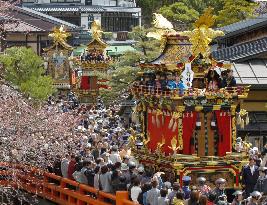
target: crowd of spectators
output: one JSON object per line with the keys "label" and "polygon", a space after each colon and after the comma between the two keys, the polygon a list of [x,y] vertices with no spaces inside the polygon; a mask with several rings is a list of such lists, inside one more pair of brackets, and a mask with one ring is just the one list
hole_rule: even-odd
{"label": "crowd of spectators", "polygon": [[[96,106],[90,106],[80,105],[71,93],[67,97],[49,98],[48,102],[40,108],[35,108],[31,101],[26,99],[17,91],[6,85],[1,85],[0,89],[1,149],[1,158],[8,161],[30,164],[45,169],[58,175],[93,187],[108,193],[115,194],[118,190],[128,191],[129,197],[133,202],[146,205],[199,204],[214,204],[219,205],[228,204],[225,189],[227,182],[221,178],[215,181],[215,189],[211,189],[206,183],[206,179],[202,177],[198,178],[196,184],[192,184],[191,178],[186,175],[183,179],[182,186],[169,178],[162,172],[155,172],[141,164],[131,155],[131,150],[127,145],[129,136],[139,131],[139,127],[132,125],[130,129],[125,128],[123,119],[117,113],[120,107],[118,102],[114,102],[111,106],[107,107],[99,100]],[[240,191],[234,192],[235,196],[232,205],[242,204],[245,200],[248,205],[260,204],[265,205],[263,201],[267,193],[266,160],[266,148],[262,154],[255,148],[250,151],[250,163],[244,167],[242,174],[242,181],[245,192]],[[122,99],[128,97],[123,95]]]}

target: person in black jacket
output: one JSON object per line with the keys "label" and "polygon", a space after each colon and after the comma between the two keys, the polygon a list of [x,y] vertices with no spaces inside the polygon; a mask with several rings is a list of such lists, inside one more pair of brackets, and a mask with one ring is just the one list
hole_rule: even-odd
{"label": "person in black jacket", "polygon": [[258,179],[256,184],[254,188],[255,191],[258,191],[264,195],[266,195],[267,197],[267,174],[266,176],[267,172],[267,167],[260,167],[259,169],[260,177]]}
{"label": "person in black jacket", "polygon": [[53,173],[54,173],[59,176],[62,176],[61,169],[61,159],[59,155],[57,155],[53,165]]}
{"label": "person in black jacket", "polygon": [[246,198],[247,196],[248,198],[253,191],[259,176],[259,172],[258,168],[255,164],[255,160],[254,158],[250,158],[249,160],[249,164],[244,167],[242,173],[242,183],[244,187],[245,191]]}
{"label": "person in black jacket", "polygon": [[86,168],[87,168],[85,172],[84,173],[85,177],[86,176],[88,183],[89,186],[94,187],[94,179],[95,173],[93,167],[93,163],[90,161],[89,160],[86,164]]}

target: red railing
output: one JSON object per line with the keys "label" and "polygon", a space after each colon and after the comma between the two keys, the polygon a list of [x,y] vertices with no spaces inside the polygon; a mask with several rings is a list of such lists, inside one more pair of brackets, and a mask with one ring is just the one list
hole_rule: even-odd
{"label": "red railing", "polygon": [[21,189],[49,200],[62,205],[110,205],[114,204],[119,205],[137,205],[128,199],[128,191],[120,191],[116,192],[116,195],[111,194],[100,191],[92,187],[58,176],[54,174],[45,172],[41,170],[25,165],[2,163],[0,161],[0,167],[4,168],[5,170],[0,171],[0,185],[5,186],[11,186],[17,189]]}

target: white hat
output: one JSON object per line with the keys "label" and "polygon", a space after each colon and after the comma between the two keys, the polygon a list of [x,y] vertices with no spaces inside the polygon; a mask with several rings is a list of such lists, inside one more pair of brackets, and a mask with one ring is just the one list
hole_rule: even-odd
{"label": "white hat", "polygon": [[121,170],[124,171],[128,170],[129,168],[127,164],[123,163],[121,165]]}
{"label": "white hat", "polygon": [[91,144],[89,143],[88,142],[85,146],[85,148],[91,148]]}
{"label": "white hat", "polygon": [[84,135],[82,138],[84,140],[88,140],[88,137]]}
{"label": "white hat", "polygon": [[257,147],[253,147],[253,149],[252,149],[254,152],[258,152],[258,148]]}
{"label": "white hat", "polygon": [[139,171],[137,172],[144,172],[144,168],[145,167],[141,166],[140,167],[139,166],[137,170]]}

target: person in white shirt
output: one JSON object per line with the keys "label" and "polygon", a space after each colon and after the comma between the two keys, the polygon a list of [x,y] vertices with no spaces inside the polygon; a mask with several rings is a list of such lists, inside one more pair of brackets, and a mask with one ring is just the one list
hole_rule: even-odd
{"label": "person in white shirt", "polygon": [[143,191],[142,190],[140,187],[140,180],[137,178],[136,178],[133,183],[133,186],[130,191],[130,195],[133,202],[138,204],[139,202],[138,203],[138,198],[139,194]]}
{"label": "person in white shirt", "polygon": [[147,192],[147,196],[146,200],[148,205],[158,205],[158,198],[160,195],[160,191],[157,187],[158,185],[158,181],[155,179],[153,179],[151,183],[152,185],[152,189]]}
{"label": "person in white shirt", "polygon": [[68,169],[70,158],[69,154],[67,154],[66,153],[65,158],[64,157],[61,161],[61,171],[62,175],[64,178],[68,178]]}
{"label": "person in white shirt", "polygon": [[109,157],[113,165],[114,164],[117,162],[122,162],[121,158],[118,152],[118,145],[117,147],[116,145],[112,147],[110,156]]}

